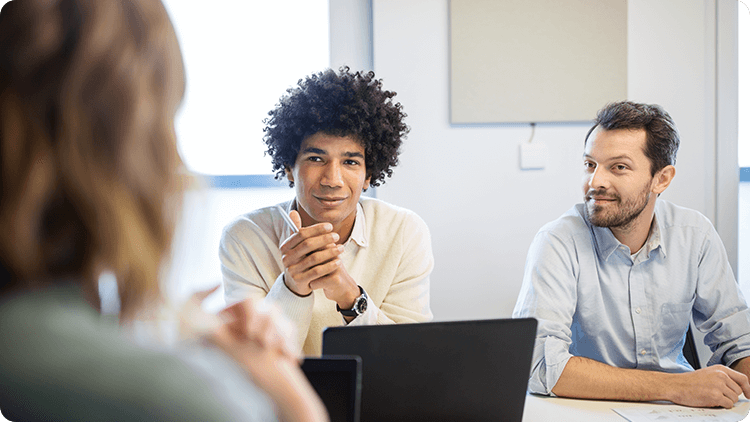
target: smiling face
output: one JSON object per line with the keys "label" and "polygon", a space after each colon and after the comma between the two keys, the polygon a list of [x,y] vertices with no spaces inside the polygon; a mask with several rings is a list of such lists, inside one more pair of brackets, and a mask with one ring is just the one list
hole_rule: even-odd
{"label": "smiling face", "polygon": [[584,200],[588,217],[591,223],[596,226],[622,229],[641,224],[650,226],[657,194],[667,188],[660,183],[660,172],[651,176],[651,163],[644,153],[646,133],[643,129],[631,130],[627,129],[605,130],[598,128],[591,133],[584,152]]}
{"label": "smiling face", "polygon": [[287,178],[294,183],[297,203],[303,226],[324,222],[330,222],[343,241],[349,238],[356,214],[356,208],[360,195],[370,180],[366,172],[364,146],[351,137],[340,137],[319,132],[305,139],[302,143],[293,168],[286,170]]}

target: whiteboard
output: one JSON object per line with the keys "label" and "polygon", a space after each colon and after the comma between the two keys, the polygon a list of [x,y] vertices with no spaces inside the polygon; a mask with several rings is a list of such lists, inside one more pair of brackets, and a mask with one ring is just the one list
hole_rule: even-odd
{"label": "whiteboard", "polygon": [[591,121],[598,110],[608,102],[623,100],[627,98],[627,0],[450,0],[451,124],[547,122],[576,122]]}

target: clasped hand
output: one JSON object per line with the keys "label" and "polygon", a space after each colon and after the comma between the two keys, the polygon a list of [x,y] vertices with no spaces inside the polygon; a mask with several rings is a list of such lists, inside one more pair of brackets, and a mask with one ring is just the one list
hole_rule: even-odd
{"label": "clasped hand", "polygon": [[343,309],[350,309],[360,294],[359,288],[356,282],[348,273],[342,263],[340,256],[344,250],[344,246],[336,243],[340,240],[339,234],[333,231],[333,226],[329,223],[320,223],[306,227],[301,227],[301,220],[297,211],[291,211],[290,216],[300,230],[292,235],[280,247],[284,269],[284,281],[289,289],[300,296],[309,295],[313,290],[322,289],[327,298],[335,302]]}

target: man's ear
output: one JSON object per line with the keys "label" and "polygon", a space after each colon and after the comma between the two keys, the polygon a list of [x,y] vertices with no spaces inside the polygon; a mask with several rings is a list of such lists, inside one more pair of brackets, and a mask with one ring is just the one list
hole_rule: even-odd
{"label": "man's ear", "polygon": [[289,166],[285,166],[284,168],[286,176],[289,182],[294,183],[294,178],[292,170]]}
{"label": "man's ear", "polygon": [[368,174],[366,181],[365,179],[364,185],[363,192],[366,192],[370,185],[371,176],[369,175]]}
{"label": "man's ear", "polygon": [[657,194],[661,194],[669,186],[675,175],[676,171],[675,167],[672,165],[667,165],[667,166],[658,171],[653,180],[652,191]]}
{"label": "man's ear", "polygon": [[286,177],[289,183],[290,188],[294,187],[294,177],[292,169],[288,166],[285,166],[284,169]]}

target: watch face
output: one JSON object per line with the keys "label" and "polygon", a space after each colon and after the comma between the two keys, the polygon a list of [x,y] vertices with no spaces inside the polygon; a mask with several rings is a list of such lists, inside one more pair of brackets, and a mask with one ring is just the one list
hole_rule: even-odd
{"label": "watch face", "polygon": [[356,309],[358,314],[361,314],[365,312],[367,308],[367,299],[364,297],[360,297],[357,301],[357,302],[355,306]]}

